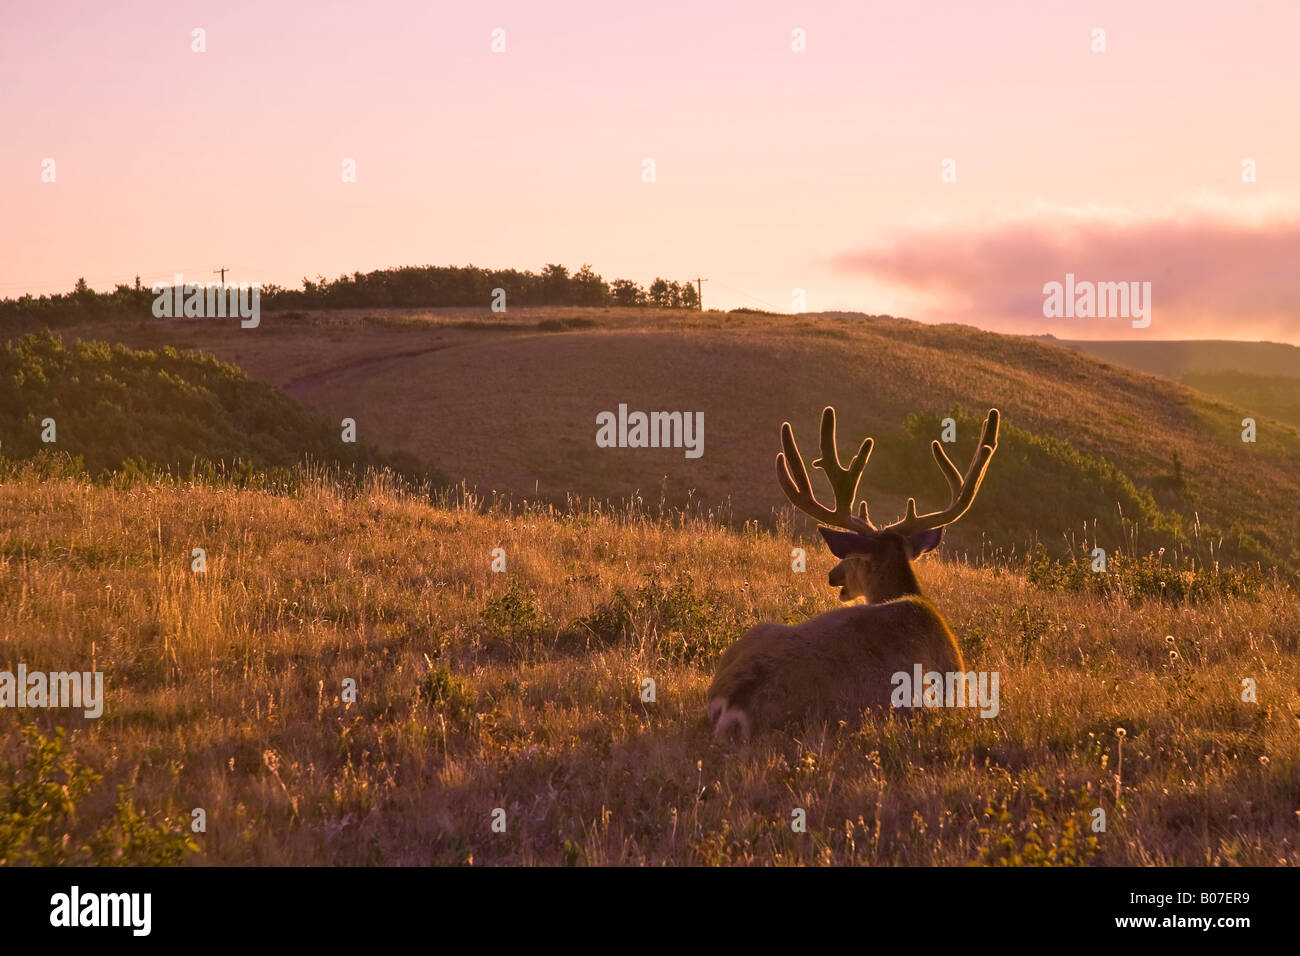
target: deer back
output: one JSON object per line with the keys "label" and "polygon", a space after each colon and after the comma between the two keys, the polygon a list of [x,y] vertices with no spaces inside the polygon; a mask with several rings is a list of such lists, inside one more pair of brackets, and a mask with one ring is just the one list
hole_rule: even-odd
{"label": "deer back", "polygon": [[852,720],[868,709],[889,708],[893,675],[901,671],[910,674],[918,663],[924,671],[963,671],[962,658],[954,636],[935,608],[921,596],[908,596],[880,604],[853,606],[830,611],[795,627],[765,623],[752,629],[724,653],[708,693],[709,700],[725,699],[725,708],[742,711],[750,727],[757,730],[781,726],[798,717]]}

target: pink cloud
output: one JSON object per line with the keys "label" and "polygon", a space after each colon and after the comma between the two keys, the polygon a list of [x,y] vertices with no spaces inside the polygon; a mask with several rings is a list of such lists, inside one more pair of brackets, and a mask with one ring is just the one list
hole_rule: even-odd
{"label": "pink cloud", "polygon": [[[1050,332],[1062,337],[1229,338],[1277,338],[1300,343],[1300,218],[1248,224],[1202,215],[1194,218],[1136,221],[1060,219],[1012,223],[968,231],[940,230],[909,232],[885,247],[837,255],[832,261],[836,270],[867,277],[939,300],[935,312],[914,317],[996,325],[1009,331]],[[1120,318],[1052,319],[1043,317],[1044,283],[1061,281],[1072,272],[1078,281],[1152,283],[1153,325],[1139,331]]]}

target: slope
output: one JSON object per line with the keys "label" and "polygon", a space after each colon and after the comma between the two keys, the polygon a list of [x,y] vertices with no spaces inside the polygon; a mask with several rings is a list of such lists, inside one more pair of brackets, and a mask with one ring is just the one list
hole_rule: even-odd
{"label": "slope", "polygon": [[[1058,345],[955,326],[929,326],[900,320],[598,309],[511,310],[508,318],[464,310],[264,316],[260,330],[190,322],[133,326],[128,334],[158,341],[168,338],[233,360],[332,418],[354,417],[363,438],[431,461],[479,491],[560,502],[569,496],[693,505],[737,521],[787,513],[772,472],[781,421],[790,419],[809,461],[814,457],[819,412],[828,403],[840,409],[841,449],[870,433],[878,442],[863,483],[875,517],[892,518],[910,493],[924,509],[943,504],[947,490],[926,449],[945,416],[960,419],[952,458],[965,465],[984,409],[997,406],[1008,426],[981,500],[950,536],[950,548],[1022,550],[1035,538],[1059,551],[1071,536],[1133,551],[1181,543],[1204,558],[1256,559],[1294,566],[1299,562],[1300,432],[1261,416],[1257,443],[1241,441],[1243,409],[1151,375],[1116,367]],[[622,404],[630,410],[704,412],[704,454],[690,459],[681,448],[597,448],[596,416]]]}

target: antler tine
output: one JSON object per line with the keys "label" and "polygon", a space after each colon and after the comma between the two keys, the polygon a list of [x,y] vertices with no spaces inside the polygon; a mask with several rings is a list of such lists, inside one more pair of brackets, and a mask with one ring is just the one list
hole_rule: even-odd
{"label": "antler tine", "polygon": [[857,517],[853,512],[853,505],[861,475],[873,447],[873,439],[866,438],[846,469],[839,461],[835,438],[836,424],[834,408],[829,406],[824,409],[821,424],[821,457],[813,461],[813,465],[827,474],[836,498],[835,508],[831,509],[820,503],[813,492],[807,471],[794,439],[792,427],[787,421],[782,427],[783,453],[777,456],[778,480],[788,499],[798,508],[822,523],[858,532],[876,532],[868,517],[866,501],[862,502]]}
{"label": "antler tine", "polygon": [[[864,468],[874,447],[874,439],[868,438],[864,439],[857,452],[851,460],[847,469],[841,466],[838,455],[836,437],[837,426],[835,409],[828,405],[823,411],[821,426],[821,456],[811,464],[827,474],[836,498],[836,513],[843,513],[853,520],[853,505]],[[870,529],[875,530],[867,518],[867,504],[865,500],[860,505],[860,518]]]}
{"label": "antler tine", "polygon": [[903,519],[881,530],[910,534],[942,527],[958,520],[972,505],[997,446],[1000,415],[997,409],[991,409],[984,423],[979,444],[965,475],[961,476],[958,470],[948,457],[938,441],[932,442],[932,452],[950,487],[951,497],[949,506],[943,510],[917,516],[915,499],[909,497]]}
{"label": "antler tine", "polygon": [[940,441],[934,439],[931,446],[932,453],[949,485],[951,497],[955,498],[960,492],[963,479],[961,473],[946,454]]}

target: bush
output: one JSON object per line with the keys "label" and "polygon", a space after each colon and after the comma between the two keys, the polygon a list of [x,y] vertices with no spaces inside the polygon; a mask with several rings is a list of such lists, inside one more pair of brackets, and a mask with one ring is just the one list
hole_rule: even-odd
{"label": "bush", "polygon": [[481,623],[493,635],[509,641],[529,641],[536,638],[550,626],[546,616],[538,609],[532,592],[517,584],[513,584],[506,592],[488,600],[480,616]]}
{"label": "bush", "polygon": [[23,751],[10,769],[0,793],[0,865],[177,865],[199,848],[184,824],[174,824],[166,818],[154,819],[136,810],[129,788],[121,785],[109,819],[92,832],[85,843],[78,845],[76,834],[84,828],[77,819],[78,810],[102,776],[82,764],[67,750],[65,731],[58,727],[53,738],[46,738],[36,727],[28,726],[22,729]]}
{"label": "bush", "polygon": [[[0,450],[8,459],[21,460],[59,452],[71,457],[62,469],[77,467],[100,479],[121,472],[127,480],[150,479],[162,473],[243,483],[291,483],[294,467],[307,460],[356,475],[367,468],[388,468],[407,481],[441,483],[442,479],[408,455],[388,455],[366,444],[342,443],[337,426],[309,412],[274,387],[248,378],[241,370],[205,355],[182,355],[170,347],[151,352],[98,342],[76,341],[68,345],[46,331],[0,347]],[[43,420],[54,419],[57,442],[42,442]]]}

